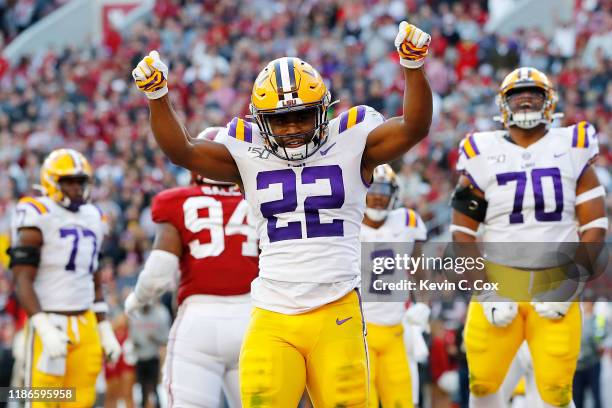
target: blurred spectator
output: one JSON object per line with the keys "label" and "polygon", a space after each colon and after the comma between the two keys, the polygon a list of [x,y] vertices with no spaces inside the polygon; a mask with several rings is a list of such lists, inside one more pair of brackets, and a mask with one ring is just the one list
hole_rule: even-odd
{"label": "blurred spectator", "polygon": [[599,319],[594,313],[594,305],[591,301],[582,303],[582,309],[583,313],[582,320],[581,347],[574,380],[573,387],[574,400],[576,408],[581,408],[585,406],[586,394],[587,389],[591,391],[594,408],[602,408],[600,385],[601,362],[602,342],[605,337],[605,319]]}
{"label": "blurred spectator", "polygon": [[128,338],[128,322],[125,315],[119,314],[113,320],[113,328],[118,341],[122,345],[123,351],[119,359],[116,363],[106,362],[105,367],[106,391],[104,399],[104,408],[119,408],[119,400],[124,404],[125,408],[134,408],[133,393],[133,389],[135,382],[135,372],[134,365],[136,361],[136,357],[134,354],[133,346]]}
{"label": "blurred spectator", "polygon": [[[132,341],[137,360],[136,365],[136,373],[137,381],[140,385],[142,394],[141,406],[148,408],[154,407],[159,408],[159,398],[156,387],[159,382],[160,360],[160,347],[165,345],[168,337],[170,326],[170,316],[166,308],[158,302],[145,306],[142,311],[129,320],[130,334],[130,340]],[[154,394],[154,399],[151,403],[151,394]]]}

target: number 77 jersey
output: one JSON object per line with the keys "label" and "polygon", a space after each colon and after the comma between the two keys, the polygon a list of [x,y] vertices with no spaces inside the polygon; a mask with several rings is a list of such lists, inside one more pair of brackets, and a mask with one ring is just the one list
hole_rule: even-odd
{"label": "number 77 jersey", "polygon": [[575,208],[577,182],[587,166],[598,153],[598,145],[593,126],[584,121],[573,126],[549,129],[547,134],[526,148],[517,145],[510,138],[507,131],[482,132],[468,135],[461,143],[457,169],[471,179],[473,185],[484,192],[488,207],[484,223],[483,242],[575,242],[579,239],[576,225]]}
{"label": "number 77 jersey", "polygon": [[238,295],[248,293],[253,279],[258,275],[258,249],[255,229],[250,221],[249,207],[236,186],[196,185],[165,190],[155,196],[152,205],[152,218],[155,223],[168,223],[174,226],[179,233],[182,245],[182,256],[180,260],[180,279],[178,291],[178,304],[191,295],[204,294],[226,296]]}

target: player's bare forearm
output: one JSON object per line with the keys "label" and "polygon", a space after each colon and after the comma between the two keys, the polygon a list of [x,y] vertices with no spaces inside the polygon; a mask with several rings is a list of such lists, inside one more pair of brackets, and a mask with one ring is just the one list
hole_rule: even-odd
{"label": "player's bare forearm", "polygon": [[41,307],[37,296],[34,290],[33,285],[34,278],[37,270],[34,266],[21,265],[13,267],[12,271],[13,273],[16,286],[16,294],[20,304],[24,309],[29,317],[41,311]]}
{"label": "player's bare forearm", "polygon": [[192,148],[187,131],[179,121],[178,117],[172,106],[168,94],[158,99],[149,100],[150,116],[150,122],[153,133],[158,144],[163,151],[172,162],[183,167],[189,168],[192,161]]}
{"label": "player's bare forearm", "polygon": [[427,79],[425,75],[423,67],[416,69],[411,69],[403,68],[405,81],[404,97],[403,102],[403,125],[407,142],[406,151],[427,136],[431,124],[433,107],[432,106],[432,92]]}
{"label": "player's bare forearm", "polygon": [[362,160],[363,173],[364,179],[369,179],[374,168],[380,164],[387,163],[400,157],[428,134],[432,115],[432,93],[427,79],[422,68],[414,69],[402,68],[405,76],[405,85],[403,107],[403,116],[391,118],[372,130],[368,137]]}
{"label": "player's bare forearm", "polygon": [[221,144],[203,140],[193,140],[186,129],[180,122],[167,94],[161,98],[149,101],[151,127],[157,143],[171,161],[176,164],[186,168],[208,178],[221,181],[240,183],[239,171],[227,148]]}

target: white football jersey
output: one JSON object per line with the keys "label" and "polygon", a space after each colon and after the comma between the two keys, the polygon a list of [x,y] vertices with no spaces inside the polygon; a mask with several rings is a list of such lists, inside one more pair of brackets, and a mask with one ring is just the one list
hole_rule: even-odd
{"label": "white football jersey", "polygon": [[69,211],[47,197],[26,197],[21,199],[16,207],[12,223],[13,243],[16,240],[18,229],[31,227],[39,229],[43,237],[40,261],[34,282],[34,289],[43,311],[76,311],[90,309],[94,300],[94,290],[93,273],[97,270],[99,250],[107,230],[107,226],[102,212],[92,204],[82,205],[77,212]]}
{"label": "white football jersey", "polygon": [[[360,250],[359,233],[365,207],[365,197],[368,187],[361,175],[361,159],[368,134],[385,119],[371,107],[357,105],[329,122],[327,142],[312,156],[301,162],[291,162],[278,158],[266,150],[263,139],[256,124],[235,117],[219,137],[227,147],[236,162],[241,175],[246,199],[252,208],[260,243],[259,278],[252,283],[252,295],[255,306],[284,313],[299,313],[318,307],[341,297],[359,285],[360,263]],[[296,304],[298,296],[303,300]]]}
{"label": "white football jersey", "polygon": [[[461,143],[457,169],[469,177],[474,185],[484,192],[488,205],[483,225],[483,242],[575,242],[579,240],[575,210],[576,188],[578,179],[589,163],[598,153],[598,144],[594,127],[586,122],[581,122],[574,126],[550,129],[541,139],[526,148],[517,145],[510,138],[506,130],[469,134]],[[504,255],[501,250],[487,253],[491,260],[511,266],[540,268],[558,266],[545,260],[523,256],[519,253],[512,253],[512,246],[508,246],[508,252]]]}
{"label": "white football jersey", "polygon": [[[425,241],[427,237],[427,229],[419,215],[413,209],[399,208],[390,212],[383,225],[376,229],[363,224],[361,230],[360,238],[362,242],[371,242],[390,243],[389,247],[375,247],[368,258],[383,256],[393,257],[397,251],[407,254],[412,254],[415,241]],[[406,308],[402,302],[371,302],[367,301],[362,304],[365,322],[388,326],[400,324]],[[406,271],[397,269],[392,273],[406,274]],[[399,243],[403,247],[394,249]],[[375,279],[374,275],[371,280]]]}

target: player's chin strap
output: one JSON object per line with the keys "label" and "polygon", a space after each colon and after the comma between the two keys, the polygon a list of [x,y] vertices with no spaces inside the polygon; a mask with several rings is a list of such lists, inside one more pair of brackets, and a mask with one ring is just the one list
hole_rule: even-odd
{"label": "player's chin strap", "polygon": [[110,311],[109,310],[108,304],[104,301],[98,301],[94,302],[91,309],[94,313],[99,314],[106,314]]}
{"label": "player's chin strap", "polygon": [[176,286],[176,273],[179,269],[179,259],[175,254],[162,250],[154,249],[151,252],[138,279],[134,292],[138,300],[144,303],[148,303],[158,298],[164,292],[168,290],[173,290]]}

